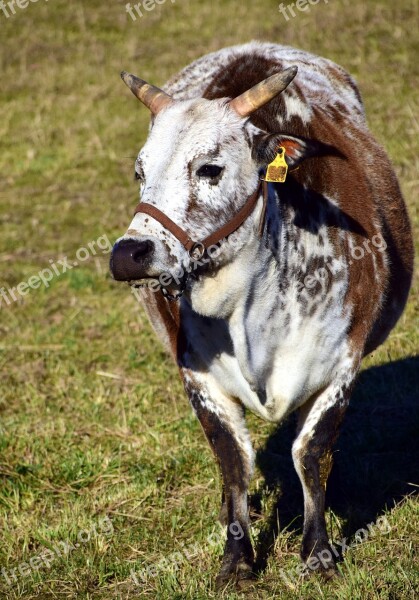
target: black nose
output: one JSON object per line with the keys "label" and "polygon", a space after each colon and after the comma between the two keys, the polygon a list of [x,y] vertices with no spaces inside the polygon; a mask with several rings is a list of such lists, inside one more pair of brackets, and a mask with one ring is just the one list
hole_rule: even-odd
{"label": "black nose", "polygon": [[121,241],[114,245],[111,255],[110,262],[110,270],[115,280],[125,281],[141,279],[147,276],[147,269],[150,265],[155,248],[154,243],[150,240],[145,240],[139,241],[131,239]]}

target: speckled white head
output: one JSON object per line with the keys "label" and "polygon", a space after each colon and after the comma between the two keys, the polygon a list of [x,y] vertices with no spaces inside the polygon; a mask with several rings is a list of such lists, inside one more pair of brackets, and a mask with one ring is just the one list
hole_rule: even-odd
{"label": "speckled white head", "polygon": [[[282,91],[296,75],[297,67],[292,67],[271,76],[232,100],[226,98],[209,100],[202,98],[174,100],[164,92],[123,71],[122,77],[133,92],[153,113],[152,125],[148,139],[138,156],[135,166],[136,177],[141,181],[140,194],[143,202],[156,207],[186,232],[193,241],[200,241],[230,221],[256,189],[260,167],[272,152],[270,146],[276,147],[277,139],[270,144],[266,139],[262,142],[263,152],[255,151],[255,139],[259,142],[269,135],[248,122],[248,116]],[[122,240],[150,241],[153,245],[153,257],[148,262],[144,278],[157,277],[163,272],[170,273],[175,269],[188,269],[190,257],[183,245],[155,217],[139,212],[135,216]],[[258,215],[257,209],[236,235],[235,251],[244,244]],[[218,262],[229,260],[231,252],[225,249]]]}
{"label": "speckled white head", "polygon": [[[154,205],[181,227],[195,240],[202,239],[227,222],[239,209],[248,195],[253,192],[257,184],[258,166],[252,156],[250,141],[246,129],[246,119],[234,112],[225,100],[214,100],[197,99],[173,103],[156,116],[149,136],[136,161],[135,168],[137,176],[141,181],[140,193],[142,201]],[[162,227],[161,223],[140,212],[134,218],[129,227],[129,236],[151,237],[159,250],[156,254],[156,259],[166,263],[165,255],[169,253],[176,258],[177,262],[184,265],[189,261],[189,256],[181,243]],[[157,269],[170,265],[156,265]]]}

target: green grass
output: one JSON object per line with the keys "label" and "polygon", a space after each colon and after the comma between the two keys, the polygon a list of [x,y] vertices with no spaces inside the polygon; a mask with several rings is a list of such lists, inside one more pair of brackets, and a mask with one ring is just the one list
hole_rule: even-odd
{"label": "green grass", "polygon": [[[107,254],[100,253],[14,303],[0,306],[0,411],[0,567],[11,571],[61,540],[80,546],[10,586],[0,572],[0,598],[160,598],[177,599],[240,598],[232,588],[216,595],[214,582],[223,546],[217,519],[221,492],[217,469],[200,429],[191,412],[172,363],[159,346],[141,308],[127,288],[109,279]],[[118,72],[124,68],[160,85],[174,72],[202,54],[230,44],[261,39],[291,44],[334,59],[354,74],[361,87],[372,131],[387,149],[395,165],[417,234],[418,152],[417,86],[418,78],[417,2],[323,1],[286,22],[272,0],[205,2],[186,0],[169,1],[133,22],[125,13],[125,2],[39,0],[6,19],[0,11],[1,50],[0,191],[2,234],[0,240],[1,287],[13,287],[64,256],[74,261],[76,250],[105,234],[112,241],[126,229],[137,197],[137,186],[132,180],[134,158],[145,139],[149,115],[121,83]],[[250,415],[249,421],[258,455],[256,474],[251,488],[253,531],[262,569],[256,590],[245,596],[263,598],[413,599],[419,590],[417,550],[419,517],[417,499],[418,363],[413,357],[418,349],[418,293],[415,289],[402,319],[386,344],[367,359],[340,439],[329,487],[328,519],[335,539],[352,538],[357,530],[385,514],[392,530],[351,547],[341,565],[342,579],[332,583],[294,577],[301,534],[301,491],[290,461],[293,417],[277,430]],[[158,563],[161,568],[138,587],[129,574]],[[113,535],[98,526],[106,515],[112,520]],[[89,541],[76,542],[82,531],[91,533]]]}

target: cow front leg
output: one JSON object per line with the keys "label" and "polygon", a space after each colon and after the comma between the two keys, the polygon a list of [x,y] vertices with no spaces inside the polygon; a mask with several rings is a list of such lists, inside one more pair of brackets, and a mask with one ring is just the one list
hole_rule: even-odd
{"label": "cow front leg", "polygon": [[254,456],[248,431],[245,423],[243,406],[218,393],[209,395],[201,385],[196,387],[189,384],[185,386],[193,408],[199,420],[219,465],[223,481],[223,506],[224,520],[227,525],[227,536],[221,568],[216,581],[217,588],[221,588],[231,580],[235,580],[238,584],[252,578],[254,555],[250,535],[247,495],[249,482],[253,467]]}
{"label": "cow front leg", "polygon": [[298,434],[293,444],[292,451],[294,465],[299,476],[303,488],[304,500],[304,522],[301,552],[302,560],[306,563],[308,572],[320,571],[327,579],[337,573],[334,555],[329,544],[325,518],[325,498],[326,484],[332,465],[332,448],[338,434],[339,427],[345,412],[349,400],[350,390],[348,386],[341,386],[333,385],[308,401],[300,410],[298,429]]}

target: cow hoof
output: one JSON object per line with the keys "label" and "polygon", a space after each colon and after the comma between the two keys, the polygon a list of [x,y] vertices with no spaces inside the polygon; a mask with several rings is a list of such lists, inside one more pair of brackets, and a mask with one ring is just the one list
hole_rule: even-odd
{"label": "cow hoof", "polygon": [[337,578],[342,576],[341,575],[337,568],[335,564],[331,565],[330,565],[326,568],[320,569],[319,573],[324,580],[327,581],[333,578]]}
{"label": "cow hoof", "polygon": [[304,578],[308,579],[308,578],[317,573],[325,582],[335,577],[342,577],[336,566],[333,560],[324,565],[320,565],[315,569],[310,568],[306,562],[303,574]]}
{"label": "cow hoof", "polygon": [[250,566],[246,563],[242,562],[237,564],[233,567],[232,565],[223,565],[216,579],[215,586],[217,591],[222,589],[231,584],[241,591],[247,588],[255,582],[255,575],[252,570],[252,566]]}

